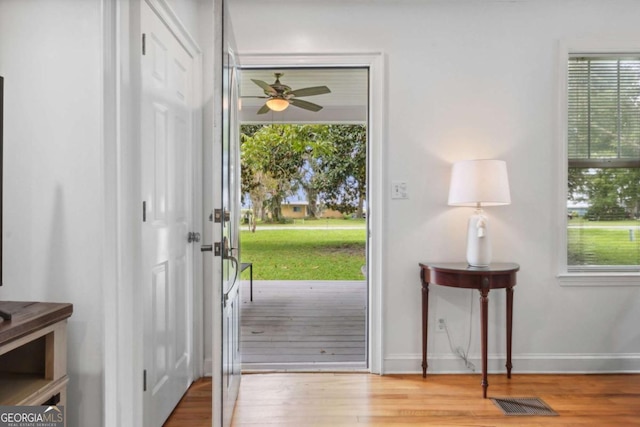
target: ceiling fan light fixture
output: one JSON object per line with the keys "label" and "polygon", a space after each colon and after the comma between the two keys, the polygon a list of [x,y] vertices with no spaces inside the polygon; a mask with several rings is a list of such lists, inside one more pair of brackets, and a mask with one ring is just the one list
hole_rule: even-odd
{"label": "ceiling fan light fixture", "polygon": [[288,108],[289,104],[289,103],[286,99],[280,98],[273,98],[266,101],[266,105],[273,111],[274,111],[278,112],[283,111]]}

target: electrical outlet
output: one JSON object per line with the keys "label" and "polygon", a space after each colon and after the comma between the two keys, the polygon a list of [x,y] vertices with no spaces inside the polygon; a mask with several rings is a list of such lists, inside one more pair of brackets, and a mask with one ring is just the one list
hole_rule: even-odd
{"label": "electrical outlet", "polygon": [[436,330],[439,332],[445,332],[446,330],[446,322],[444,318],[438,318],[437,321],[437,325]]}

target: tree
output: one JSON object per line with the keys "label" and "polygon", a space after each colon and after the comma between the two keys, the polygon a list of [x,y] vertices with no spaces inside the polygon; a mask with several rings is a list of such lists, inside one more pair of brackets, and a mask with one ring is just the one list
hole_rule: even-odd
{"label": "tree", "polygon": [[305,180],[305,165],[321,151],[326,150],[327,144],[323,137],[325,132],[323,127],[319,125],[278,125],[263,126],[258,129],[252,128],[242,129],[243,137],[242,151],[241,155],[243,170],[243,191],[251,195],[255,210],[256,199],[262,199],[262,204],[268,208],[274,221],[281,221],[281,205],[285,198],[293,193]]}
{"label": "tree", "polygon": [[632,216],[637,218],[640,214],[640,169],[633,168],[629,168],[623,179],[619,181],[620,195],[622,203],[628,210]]}
{"label": "tree", "polygon": [[307,196],[309,213],[313,218],[319,215],[319,203],[343,213],[357,212],[357,217],[362,217],[366,187],[366,127],[362,125],[279,125],[243,126],[241,158],[242,166],[242,191],[251,198],[255,216],[264,219],[265,208],[269,210],[274,221],[281,221],[280,206],[285,199],[299,189],[303,190]]}
{"label": "tree", "polygon": [[589,201],[590,207],[586,215],[590,219],[599,220],[618,220],[638,215],[640,208],[640,170],[633,168],[569,168],[570,199],[578,201]]}
{"label": "tree", "polygon": [[584,201],[585,185],[585,179],[583,175],[584,168],[579,168],[569,167],[568,170],[568,189],[567,196],[568,200],[577,201]]}
{"label": "tree", "polygon": [[256,181],[255,176],[256,171],[253,164],[249,163],[245,154],[245,145],[246,141],[262,128],[262,125],[242,125],[240,137],[241,149],[240,157],[241,163],[241,199],[244,204],[244,196],[248,194],[260,183]]}
{"label": "tree", "polygon": [[319,177],[320,198],[327,207],[347,214],[355,212],[357,217],[363,217],[364,203],[366,195],[366,143],[367,137],[365,125],[328,125],[327,130],[327,138],[330,142],[332,149],[320,158],[317,165]]}

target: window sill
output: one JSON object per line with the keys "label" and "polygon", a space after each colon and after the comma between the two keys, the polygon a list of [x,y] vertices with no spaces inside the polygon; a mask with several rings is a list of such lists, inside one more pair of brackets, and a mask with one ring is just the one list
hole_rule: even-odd
{"label": "window sill", "polygon": [[557,276],[559,282],[561,286],[581,286],[600,287],[623,286],[640,286],[640,273],[636,272],[620,273],[610,273],[606,272],[592,273],[582,272],[580,273],[562,273]]}

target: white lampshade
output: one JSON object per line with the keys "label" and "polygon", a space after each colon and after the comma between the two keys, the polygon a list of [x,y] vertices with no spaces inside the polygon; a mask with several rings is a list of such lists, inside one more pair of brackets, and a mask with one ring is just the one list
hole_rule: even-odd
{"label": "white lampshade", "polygon": [[482,206],[510,205],[510,193],[506,163],[500,160],[481,160],[457,161],[453,166],[450,185],[448,204],[454,206],[475,206],[476,210],[469,219],[467,229],[467,261],[470,266],[482,268],[489,266],[492,258],[488,218],[482,210]]}
{"label": "white lampshade", "polygon": [[454,206],[488,206],[507,205],[511,203],[506,162],[499,160],[492,160],[482,159],[461,161],[454,163],[451,175],[448,204]]}
{"label": "white lampshade", "polygon": [[286,99],[280,98],[273,98],[266,101],[266,105],[272,110],[277,112],[282,111],[288,108],[289,104],[289,103]]}

